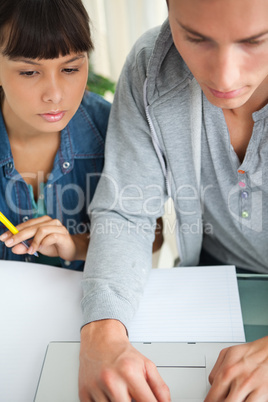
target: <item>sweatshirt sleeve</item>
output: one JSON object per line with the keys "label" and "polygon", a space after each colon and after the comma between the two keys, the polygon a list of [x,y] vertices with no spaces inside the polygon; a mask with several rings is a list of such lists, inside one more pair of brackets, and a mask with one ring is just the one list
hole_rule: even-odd
{"label": "sweatshirt sleeve", "polygon": [[82,284],[84,295],[82,301],[84,324],[93,321],[110,318],[119,320],[127,327],[138,305],[147,277],[152,265],[152,243],[154,239],[156,217],[162,216],[164,204],[167,198],[164,176],[152,143],[150,129],[146,117],[143,99],[143,87],[146,76],[148,49],[135,47],[131,52],[122,71],[117,88],[109,122],[105,150],[105,159],[104,170],[92,202],[90,206],[91,224],[90,243],[87,256]]}

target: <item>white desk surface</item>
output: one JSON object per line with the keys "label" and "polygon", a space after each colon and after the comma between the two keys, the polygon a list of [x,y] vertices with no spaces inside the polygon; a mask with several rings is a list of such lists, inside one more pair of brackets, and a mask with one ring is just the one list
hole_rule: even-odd
{"label": "white desk surface", "polygon": [[[0,260],[0,318],[1,322],[0,339],[0,402],[32,402],[34,398],[47,346],[52,341],[80,341],[80,329],[82,321],[82,314],[80,304],[82,293],[81,285],[82,273],[60,268],[37,264]],[[248,290],[243,288],[249,284],[243,282],[240,297],[248,294]],[[267,287],[263,293],[267,302]]]}
{"label": "white desk surface", "polygon": [[0,401],[7,402],[29,402],[33,401],[41,370],[47,346],[50,341],[79,341],[82,318],[80,303],[82,295],[81,284],[82,273],[64,269],[37,264],[0,260],[0,315],[1,319],[0,342]]}

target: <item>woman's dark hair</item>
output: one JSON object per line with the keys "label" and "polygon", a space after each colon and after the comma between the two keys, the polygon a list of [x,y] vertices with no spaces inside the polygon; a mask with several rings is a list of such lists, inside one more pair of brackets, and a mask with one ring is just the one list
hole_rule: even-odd
{"label": "woman's dark hair", "polygon": [[83,52],[89,53],[93,48],[89,24],[89,18],[81,0],[0,0],[0,45],[2,54],[11,58],[22,57],[36,59],[51,59],[66,55],[72,52],[78,53]]}

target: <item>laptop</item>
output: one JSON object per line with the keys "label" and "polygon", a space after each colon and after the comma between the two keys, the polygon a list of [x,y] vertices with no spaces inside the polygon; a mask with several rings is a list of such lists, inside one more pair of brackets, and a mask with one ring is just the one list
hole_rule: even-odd
{"label": "laptop", "polygon": [[[172,402],[203,402],[210,387],[208,378],[221,349],[244,341],[244,331],[235,271],[234,267],[226,266],[216,267],[193,267],[165,270],[152,270],[138,309],[129,327],[129,337],[134,347],[156,364],[159,372],[170,389]],[[48,347],[36,395],[35,402],[79,402],[78,393],[79,343],[51,342]],[[227,343],[219,343],[223,340]]]}
{"label": "laptop", "polygon": [[[172,343],[141,343],[132,343],[135,348],[155,363],[160,374],[169,387],[171,394],[171,398],[172,402],[203,402],[210,387],[208,379],[209,374],[215,363],[220,351],[224,348],[238,343],[182,343],[176,342]],[[35,397],[35,402],[79,402],[78,388],[79,354],[80,342],[51,342],[48,346]]]}

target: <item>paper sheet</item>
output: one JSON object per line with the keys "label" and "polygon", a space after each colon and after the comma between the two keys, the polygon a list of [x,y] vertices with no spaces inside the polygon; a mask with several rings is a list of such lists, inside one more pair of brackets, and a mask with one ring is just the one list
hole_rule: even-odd
{"label": "paper sheet", "polygon": [[152,270],[144,292],[144,296],[129,329],[129,338],[133,342],[244,342],[245,338],[237,282],[235,268],[231,266],[217,266],[215,267],[194,267]]}
{"label": "paper sheet", "polygon": [[82,321],[80,302],[82,295],[81,283],[83,273],[39,264],[0,260],[0,312],[1,320],[0,343],[0,402],[28,402],[33,401],[48,343],[52,341],[80,341],[80,328]]}

